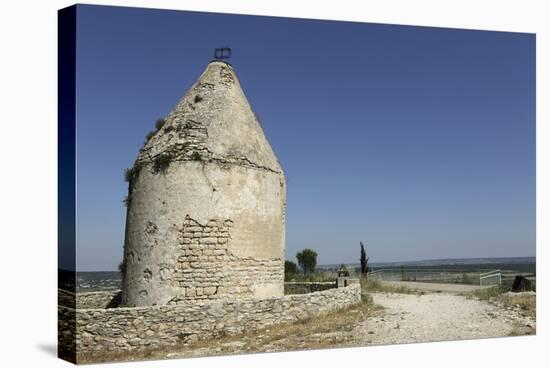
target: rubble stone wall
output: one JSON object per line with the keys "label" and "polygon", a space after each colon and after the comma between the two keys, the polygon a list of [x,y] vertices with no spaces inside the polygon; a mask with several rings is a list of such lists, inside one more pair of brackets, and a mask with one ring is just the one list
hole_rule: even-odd
{"label": "rubble stone wall", "polygon": [[[59,306],[61,336],[67,335],[66,344],[76,342],[77,355],[92,355],[108,351],[133,351],[192,343],[204,339],[256,330],[275,324],[295,321],[346,307],[360,302],[361,298],[360,285],[352,285],[342,288],[337,288],[305,294],[289,295],[279,298],[239,300],[210,300],[190,302],[184,304],[144,307],[100,309],[75,309]],[[63,331],[63,322],[69,327],[75,325],[66,321],[76,321],[76,331]]]}
{"label": "rubble stone wall", "polygon": [[332,289],[337,287],[336,281],[331,282],[284,282],[284,291],[285,295],[296,294],[303,294]]}
{"label": "rubble stone wall", "polygon": [[58,289],[58,304],[65,307],[74,308],[76,302],[76,308],[81,309],[92,309],[115,308],[119,306],[120,302],[121,294],[120,290],[89,292],[82,292],[74,293],[66,290]]}

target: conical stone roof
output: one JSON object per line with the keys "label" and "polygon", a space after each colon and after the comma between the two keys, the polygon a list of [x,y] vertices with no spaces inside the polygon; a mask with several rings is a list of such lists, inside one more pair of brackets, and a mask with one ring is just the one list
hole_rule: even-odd
{"label": "conical stone roof", "polygon": [[200,77],[164,120],[162,127],[156,131],[141,150],[136,162],[140,165],[157,161],[193,161],[215,162],[222,164],[261,168],[283,175],[281,167],[255,115],[250,106],[231,65],[221,61],[211,61]]}

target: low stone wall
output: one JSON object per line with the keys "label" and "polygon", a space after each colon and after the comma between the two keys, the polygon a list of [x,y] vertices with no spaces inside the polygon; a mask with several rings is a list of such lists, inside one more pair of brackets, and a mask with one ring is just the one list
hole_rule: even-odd
{"label": "low stone wall", "polygon": [[75,293],[60,289],[58,289],[58,304],[65,307],[71,308],[75,308],[75,302],[76,304],[76,308],[81,309],[95,309],[116,308],[119,306],[121,299],[121,290],[93,292]]}
{"label": "low stone wall", "polygon": [[71,308],[75,308],[76,306],[76,294],[62,289],[58,289],[58,306],[61,306]]}
{"label": "low stone wall", "polygon": [[298,294],[304,294],[313,292],[326,290],[336,288],[337,286],[336,281],[331,282],[284,282],[284,291],[285,295]]}
{"label": "low stone wall", "polygon": [[[204,339],[256,330],[278,323],[295,321],[346,307],[360,302],[361,298],[359,285],[351,285],[347,287],[297,295],[288,295],[281,298],[273,298],[257,300],[233,301],[215,301],[193,302],[186,304],[146,307],[102,309],[75,309],[59,306],[60,334],[68,344],[74,339],[76,346],[77,356],[100,354],[106,351],[133,351],[192,343],[200,339]],[[69,330],[76,323],[76,329],[64,331],[64,325]]]}
{"label": "low stone wall", "polygon": [[[60,289],[58,289],[58,301],[60,305],[71,308],[75,308],[75,302],[78,309],[92,309],[117,308],[121,301],[121,291],[119,290],[92,292],[83,292],[75,293]],[[304,294],[331,289],[337,287],[336,281],[331,282],[284,282],[284,295]],[[179,303],[185,305],[185,302]]]}

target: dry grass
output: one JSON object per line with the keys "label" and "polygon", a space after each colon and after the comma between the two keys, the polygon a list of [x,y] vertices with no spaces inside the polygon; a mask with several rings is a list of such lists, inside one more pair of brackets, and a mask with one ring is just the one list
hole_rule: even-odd
{"label": "dry grass", "polygon": [[399,286],[393,285],[376,280],[364,278],[361,278],[361,284],[362,294],[373,292],[390,293],[411,294],[422,295],[426,292],[412,289],[408,288],[404,286]]}
{"label": "dry grass", "polygon": [[[364,320],[382,310],[382,307],[373,304],[369,301],[365,301],[361,303],[342,309],[325,313],[318,316],[305,318],[295,322],[279,324],[259,331],[238,336],[227,336],[221,339],[217,339],[212,345],[212,341],[201,341],[194,345],[194,347],[210,347],[214,345],[222,345],[225,343],[235,341],[245,341],[248,346],[252,345],[259,349],[264,345],[283,340],[307,338],[308,336],[336,332],[350,332],[355,328],[358,321]],[[332,346],[329,341],[322,339],[315,341],[309,341],[307,348],[312,349],[324,348]],[[284,350],[291,350],[286,347]]]}
{"label": "dry grass", "polygon": [[305,318],[298,321],[274,325],[264,329],[248,333],[230,336],[224,336],[213,339],[203,340],[190,344],[162,348],[148,349],[137,352],[103,352],[99,354],[78,356],[78,363],[93,363],[119,361],[144,360],[183,357],[220,355],[274,351],[282,351],[329,348],[344,344],[348,341],[352,341],[352,332],[358,322],[363,321],[372,316],[382,313],[383,308],[372,303],[372,298],[365,297],[362,303],[342,309],[325,313],[318,316]]}
{"label": "dry grass", "polygon": [[501,302],[504,306],[509,307],[518,307],[522,310],[529,316],[536,319],[536,294],[526,293],[512,294],[514,293],[506,293],[500,295],[497,299],[497,301]]}
{"label": "dry grass", "polygon": [[285,273],[285,282],[336,282],[337,275],[336,272],[330,271],[322,271],[311,274],[306,275],[295,273],[297,274],[293,274]]}
{"label": "dry grass", "polygon": [[474,291],[469,295],[478,299],[483,300],[489,300],[493,298],[497,298],[508,290],[502,287],[496,286],[492,286],[494,287],[490,287]]}
{"label": "dry grass", "polygon": [[536,317],[536,294],[533,292],[515,293],[509,292],[506,288],[498,287],[490,287],[492,288],[483,289],[472,293],[471,296],[475,297],[481,300],[492,301],[505,307],[509,308],[518,307],[527,313],[527,315],[534,318]]}

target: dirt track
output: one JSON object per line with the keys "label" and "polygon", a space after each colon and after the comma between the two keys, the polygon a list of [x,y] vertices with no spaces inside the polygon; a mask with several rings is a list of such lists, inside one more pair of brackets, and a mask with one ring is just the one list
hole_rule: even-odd
{"label": "dirt track", "polygon": [[519,329],[534,328],[536,322],[525,315],[518,309],[507,309],[482,301],[457,295],[439,293],[421,295],[407,294],[377,294],[372,295],[375,303],[385,307],[384,315],[371,317],[361,323],[355,330],[355,334],[364,341],[365,345],[374,344],[388,344],[484,338],[508,336]]}

